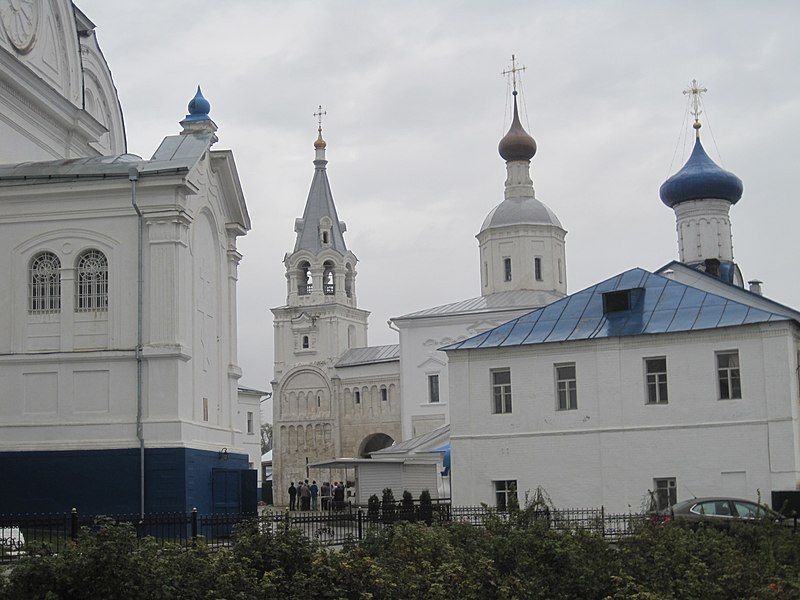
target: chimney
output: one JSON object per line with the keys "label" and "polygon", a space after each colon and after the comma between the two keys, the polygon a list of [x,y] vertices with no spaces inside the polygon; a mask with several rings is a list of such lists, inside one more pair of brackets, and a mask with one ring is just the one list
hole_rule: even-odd
{"label": "chimney", "polygon": [[754,278],[753,280],[748,281],[749,291],[758,295],[761,296],[763,295],[761,286],[763,282]]}

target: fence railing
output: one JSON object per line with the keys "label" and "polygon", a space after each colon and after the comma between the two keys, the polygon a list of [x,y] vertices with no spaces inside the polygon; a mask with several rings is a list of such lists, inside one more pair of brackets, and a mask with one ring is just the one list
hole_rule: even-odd
{"label": "fence railing", "polygon": [[[151,537],[163,544],[176,544],[185,547],[202,544],[212,549],[227,548],[233,546],[235,527],[243,521],[255,521],[260,531],[265,533],[298,528],[307,537],[326,545],[335,545],[363,540],[370,530],[388,528],[399,522],[408,521],[424,522],[429,524],[459,522],[483,528],[492,520],[507,521],[515,517],[521,526],[537,523],[559,531],[589,530],[612,540],[631,535],[647,518],[638,514],[608,514],[602,509],[533,510],[511,513],[484,506],[453,506],[447,503],[405,505],[398,503],[370,509],[349,506],[337,511],[291,511],[268,510],[258,515],[220,514],[202,515],[197,512],[147,514],[143,519],[138,515],[113,515],[106,517],[113,521],[131,523],[139,538]],[[32,515],[0,515],[0,562],[7,562],[26,555],[28,551],[58,553],[77,542],[81,528],[95,529],[100,516],[80,514],[77,510],[64,514]]]}

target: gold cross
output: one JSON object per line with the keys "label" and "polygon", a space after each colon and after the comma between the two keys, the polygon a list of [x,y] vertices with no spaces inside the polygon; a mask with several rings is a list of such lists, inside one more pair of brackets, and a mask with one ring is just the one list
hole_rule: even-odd
{"label": "gold cross", "polygon": [[709,90],[698,83],[696,79],[693,79],[689,87],[683,91],[684,95],[692,94],[691,102],[692,106],[691,114],[694,115],[695,123],[699,123],[699,117],[702,112],[701,108],[702,100],[701,95]]}
{"label": "gold cross", "polygon": [[317,117],[319,130],[321,132],[322,128],[321,125],[322,121],[322,117],[327,114],[327,112],[322,110],[322,106],[320,104],[317,112],[313,113],[313,117]]}
{"label": "gold cross", "polygon": [[516,94],[517,73],[526,70],[527,66],[516,67],[516,59],[514,54],[512,54],[511,61],[511,68],[507,70],[501,71],[503,76],[511,75],[513,90]]}

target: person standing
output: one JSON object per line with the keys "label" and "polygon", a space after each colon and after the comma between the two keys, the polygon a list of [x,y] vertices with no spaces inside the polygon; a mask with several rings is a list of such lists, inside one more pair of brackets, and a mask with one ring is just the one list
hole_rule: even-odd
{"label": "person standing", "polygon": [[289,496],[289,510],[292,511],[296,510],[296,505],[297,489],[292,481],[288,490]]}
{"label": "person standing", "polygon": [[322,510],[325,511],[329,510],[331,490],[330,482],[326,481],[322,484],[321,490],[322,500]]}
{"label": "person standing", "polygon": [[311,496],[311,511],[318,511],[318,500],[319,488],[315,480],[312,480],[312,484],[309,488]]}
{"label": "person standing", "polygon": [[310,501],[311,495],[307,479],[302,485],[299,490],[300,500],[300,510],[305,511],[310,510]]}

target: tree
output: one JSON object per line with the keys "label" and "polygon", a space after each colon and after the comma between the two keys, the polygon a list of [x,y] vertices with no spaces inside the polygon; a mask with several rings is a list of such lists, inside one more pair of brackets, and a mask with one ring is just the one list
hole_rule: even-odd
{"label": "tree", "polygon": [[260,428],[261,440],[261,450],[262,454],[263,454],[271,450],[273,446],[273,427],[271,423],[262,423]]}

